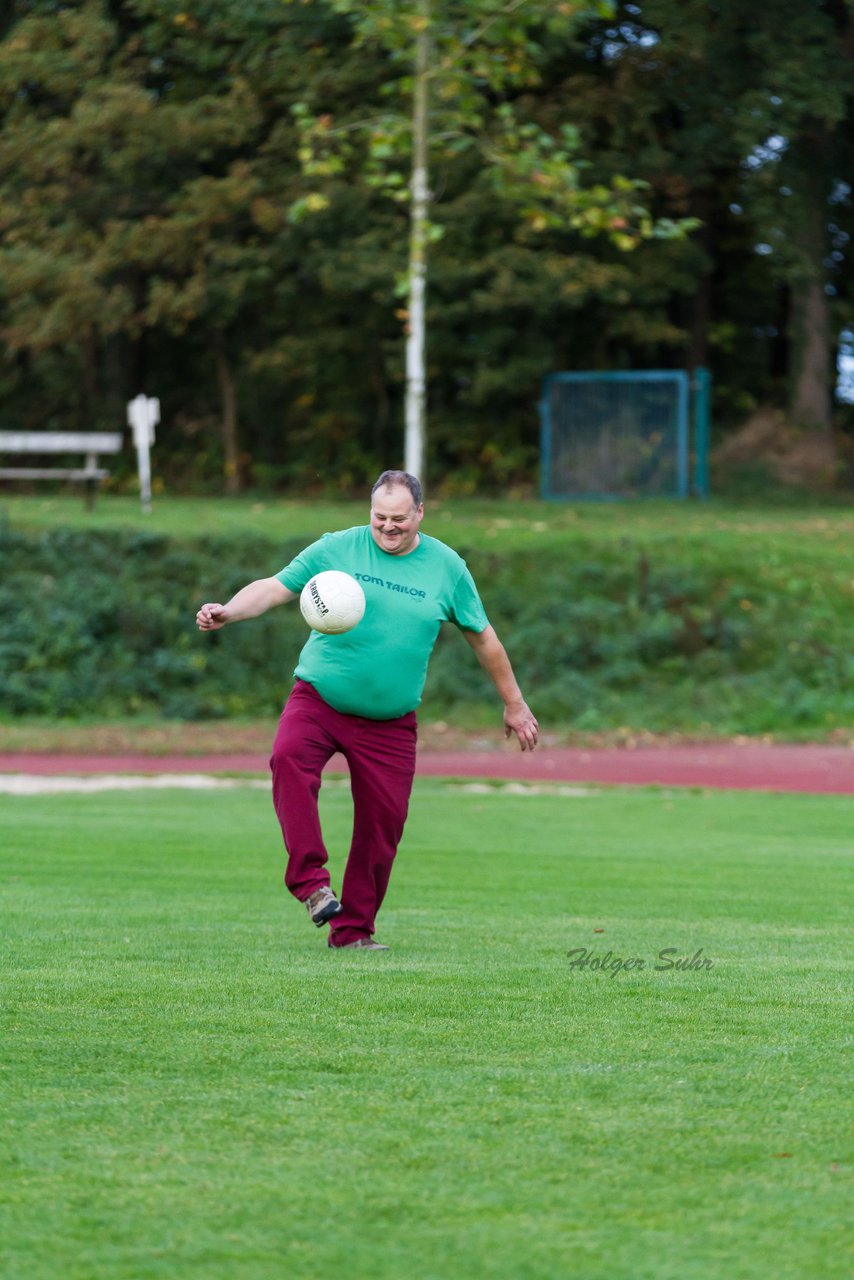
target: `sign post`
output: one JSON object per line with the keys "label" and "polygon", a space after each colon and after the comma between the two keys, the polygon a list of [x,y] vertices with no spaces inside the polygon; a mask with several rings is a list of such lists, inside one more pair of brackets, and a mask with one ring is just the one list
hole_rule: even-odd
{"label": "sign post", "polygon": [[141,503],[143,512],[150,513],[152,509],[151,486],[150,450],[155,438],[155,426],[160,420],[160,400],[140,394],[127,404],[128,423],[132,429],[137,453]]}

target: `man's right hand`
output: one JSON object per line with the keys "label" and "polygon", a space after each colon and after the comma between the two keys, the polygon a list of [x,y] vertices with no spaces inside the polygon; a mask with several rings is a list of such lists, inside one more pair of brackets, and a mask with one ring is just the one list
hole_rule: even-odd
{"label": "man's right hand", "polygon": [[219,603],[204,603],[197,612],[196,621],[198,628],[203,631],[209,631],[219,629],[225,625],[228,620],[226,607]]}
{"label": "man's right hand", "polygon": [[204,632],[219,629],[227,623],[233,623],[260,616],[271,608],[297,598],[298,593],[290,591],[276,577],[254,580],[241,589],[224,605],[220,603],[204,603],[196,615],[197,626]]}

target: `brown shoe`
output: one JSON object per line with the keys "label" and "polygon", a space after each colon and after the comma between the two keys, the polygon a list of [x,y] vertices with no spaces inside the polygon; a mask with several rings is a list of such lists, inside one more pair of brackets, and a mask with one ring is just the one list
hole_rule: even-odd
{"label": "brown shoe", "polygon": [[382,944],[369,937],[363,937],[349,943],[334,943],[331,935],[328,941],[328,946],[333,949],[357,948],[362,949],[381,950],[383,951],[391,949],[386,945]]}
{"label": "brown shoe", "polygon": [[311,919],[317,927],[321,927],[343,910],[342,905],[328,886],[323,886],[310,895],[305,901],[306,908]]}

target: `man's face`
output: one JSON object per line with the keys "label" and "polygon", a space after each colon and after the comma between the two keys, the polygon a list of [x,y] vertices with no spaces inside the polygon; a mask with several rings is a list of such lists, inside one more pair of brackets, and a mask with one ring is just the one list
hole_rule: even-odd
{"label": "man's face", "polygon": [[417,544],[419,527],[424,513],[423,503],[416,508],[409,490],[405,486],[397,485],[377,490],[372,500],[370,529],[375,543],[388,554],[401,555],[409,553]]}

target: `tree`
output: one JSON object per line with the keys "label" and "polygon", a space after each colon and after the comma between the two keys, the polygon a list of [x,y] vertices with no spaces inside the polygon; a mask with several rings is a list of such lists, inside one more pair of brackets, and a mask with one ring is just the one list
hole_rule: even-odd
{"label": "tree", "polygon": [[[401,169],[408,162],[409,248],[405,318],[407,334],[405,466],[423,476],[426,459],[425,297],[428,243],[442,235],[442,228],[430,221],[429,156],[439,148],[461,157],[471,150],[490,177],[495,195],[518,209],[519,216],[536,231],[565,226],[587,236],[605,233],[621,250],[631,249],[644,238],[679,236],[690,224],[651,220],[638,196],[642,183],[617,175],[585,189],[576,156],[578,133],[566,122],[549,132],[525,112],[526,94],[540,84],[547,45],[571,42],[579,16],[573,6],[530,0],[509,0],[498,8],[488,0],[414,0],[402,5],[391,0],[333,0],[335,9],[350,17],[357,46],[378,45],[388,54],[390,71],[378,112],[339,120],[329,102],[317,101],[313,114],[301,103],[302,157],[306,174],[316,179],[337,178],[348,169],[402,203],[407,192]],[[320,191],[298,202],[297,214],[328,206],[328,199]],[[597,11],[611,10],[610,3],[599,3]]]}
{"label": "tree", "polygon": [[148,389],[165,399],[157,462],[175,483],[220,478],[352,489],[403,452],[398,427],[408,381],[411,408],[430,387],[430,480],[461,491],[531,482],[537,459],[536,393],[549,369],[712,364],[719,421],[737,422],[764,400],[788,401],[793,416],[827,433],[834,333],[849,325],[852,132],[849,86],[852,5],[841,0],[782,0],[770,10],[747,11],[737,0],[648,0],[582,8],[543,0],[201,0],[187,11],[161,0],[16,0],[0,16],[0,334],[0,413],[4,426],[117,425],[129,396]]}
{"label": "tree", "polygon": [[805,5],[789,2],[783,15],[772,50],[768,49],[763,70],[763,94],[756,112],[765,134],[748,159],[747,196],[753,197],[765,249],[770,250],[776,278],[788,292],[788,407],[791,420],[824,440],[827,465],[832,466],[835,459],[832,434],[832,391],[836,348],[831,325],[831,299],[836,293],[838,267],[832,256],[834,206],[850,204],[850,188],[845,180],[850,173],[850,146],[845,143],[846,128],[850,131],[854,61],[854,6],[841,0],[831,0]]}
{"label": "tree", "polygon": [[577,69],[569,83],[588,130],[587,142],[599,163],[619,164],[632,155],[651,186],[653,208],[671,214],[692,213],[701,223],[692,240],[693,263],[685,260],[685,246],[665,246],[658,259],[675,284],[678,270],[688,264],[696,282],[690,309],[674,308],[683,328],[682,345],[688,365],[715,361],[744,379],[741,396],[730,388],[732,410],[770,387],[767,351],[781,349],[776,330],[784,330],[786,397],[793,420],[829,438],[832,376],[831,300],[844,272],[842,220],[847,199],[844,177],[850,165],[852,10],[843,0],[787,0],[766,9],[747,9],[736,0],[642,0],[620,4],[612,22],[598,22],[588,35],[598,57]]}
{"label": "tree", "polygon": [[279,196],[282,183],[258,151],[265,123],[258,98],[242,68],[256,59],[264,37],[282,26],[278,4],[212,6],[206,40],[199,19],[156,0],[115,6],[109,18],[101,4],[90,0],[78,7],[25,14],[0,46],[0,99],[4,113],[0,156],[6,179],[0,203],[0,253],[4,308],[2,335],[11,354],[75,348],[83,371],[83,417],[92,421],[103,394],[100,365],[109,342],[118,336],[135,343],[156,330],[177,338],[195,329],[204,334],[211,350],[212,375],[220,387],[226,486],[232,492],[239,486],[240,457],[234,369],[253,326],[245,319],[273,288],[269,243],[287,226]]}

